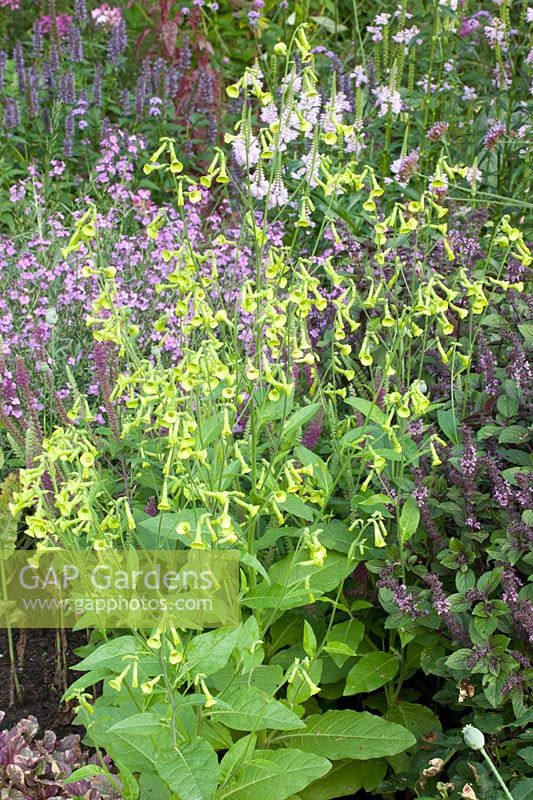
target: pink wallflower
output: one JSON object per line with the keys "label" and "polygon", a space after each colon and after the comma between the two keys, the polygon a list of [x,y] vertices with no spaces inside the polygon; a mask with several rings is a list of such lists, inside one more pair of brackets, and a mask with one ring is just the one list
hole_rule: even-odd
{"label": "pink wallflower", "polygon": [[59,176],[63,174],[65,170],[65,163],[60,160],[53,159],[50,163],[51,168],[49,172],[49,177],[54,177]]}
{"label": "pink wallflower", "polygon": [[[55,23],[58,34],[62,37],[66,37],[67,36],[72,25],[73,19],[71,15],[65,14],[56,14]],[[39,30],[43,34],[48,34],[51,32],[53,25],[53,18],[49,15],[42,15],[38,21]]]}
{"label": "pink wallflower", "polygon": [[470,18],[464,18],[461,22],[459,31],[459,35],[461,38],[465,38],[469,36],[480,27],[479,21],[474,17]]}
{"label": "pink wallflower", "polygon": [[122,10],[118,7],[111,7],[108,3],[104,3],[92,11],[91,14],[95,26],[102,27],[109,29],[114,28],[120,24],[122,19]]}
{"label": "pink wallflower", "polygon": [[7,8],[11,10],[19,10],[21,0],[0,0],[0,8]]}
{"label": "pink wallflower", "polygon": [[16,203],[21,201],[25,198],[26,192],[26,180],[21,180],[12,185],[9,189],[9,195],[11,203]]}

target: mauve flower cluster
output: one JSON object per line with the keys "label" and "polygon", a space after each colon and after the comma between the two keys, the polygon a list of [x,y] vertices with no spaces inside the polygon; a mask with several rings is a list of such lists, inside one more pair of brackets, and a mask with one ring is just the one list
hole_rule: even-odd
{"label": "mauve flower cluster", "polygon": [[[147,57],[137,68],[124,70],[124,55],[128,41],[125,18],[118,6],[102,5],[92,11],[93,26],[87,25],[88,13],[85,2],[76,2],[76,15],[51,13],[36,18],[29,43],[24,39],[15,42],[9,51],[0,50],[0,129],[7,137],[20,126],[25,125],[26,148],[44,173],[46,166],[39,132],[41,123],[46,132],[54,134],[54,158],[72,159],[80,154],[79,144],[83,149],[83,158],[77,162],[85,168],[95,154],[95,146],[105,133],[108,119],[131,131],[142,123],[144,134],[150,137],[154,147],[161,130],[153,125],[151,118],[160,117],[160,123],[175,116],[176,104],[182,100],[193,73],[194,96],[190,98],[193,112],[207,117],[211,140],[216,134],[216,88],[212,70],[204,66],[195,70],[189,42],[185,37],[177,63],[168,63],[157,57]],[[108,51],[102,56],[102,37]],[[27,115],[39,124],[27,124]],[[77,64],[84,64],[84,70],[78,70]]]}
{"label": "mauve flower cluster", "polygon": [[73,18],[70,14],[58,14],[53,17],[50,15],[44,15],[39,18],[36,23],[36,29],[42,34],[49,35],[52,31],[56,31],[59,36],[63,38],[67,37],[72,26]]}

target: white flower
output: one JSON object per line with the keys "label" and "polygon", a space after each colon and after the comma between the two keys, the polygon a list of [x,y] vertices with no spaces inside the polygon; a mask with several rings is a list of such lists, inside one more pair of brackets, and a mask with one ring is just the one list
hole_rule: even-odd
{"label": "white flower", "polygon": [[482,173],[477,166],[473,166],[468,169],[466,176],[466,180],[470,186],[479,185],[482,179]]}
{"label": "white flower", "polygon": [[254,166],[259,161],[260,155],[260,148],[259,143],[256,137],[253,137],[247,142],[242,134],[233,138],[232,145],[233,154],[238,165],[241,166]]}
{"label": "white flower", "polygon": [[465,101],[471,101],[476,100],[478,96],[476,91],[475,91],[474,87],[470,87],[465,85],[463,89],[462,100]]}
{"label": "white flower", "polygon": [[355,67],[355,68],[351,76],[355,79],[355,85],[357,89],[364,85],[368,83],[368,78],[363,67],[359,65]]}
{"label": "white flower", "polygon": [[378,116],[382,117],[387,115],[390,111],[394,114],[400,113],[402,106],[401,96],[399,92],[390,88],[389,86],[383,85],[377,87],[373,92],[376,98],[376,102],[379,108],[378,112]]}

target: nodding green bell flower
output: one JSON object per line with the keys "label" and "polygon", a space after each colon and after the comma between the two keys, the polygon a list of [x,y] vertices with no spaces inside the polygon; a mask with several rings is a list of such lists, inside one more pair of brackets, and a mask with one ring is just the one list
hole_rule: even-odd
{"label": "nodding green bell flower", "polygon": [[109,682],[109,686],[116,691],[120,692],[122,687],[122,683],[128,674],[132,666],[131,662],[125,668],[117,677],[110,680]]}
{"label": "nodding green bell flower", "polygon": [[374,547],[381,548],[386,546],[386,542],[385,540],[388,534],[384,524],[382,516],[380,512],[374,512],[371,516],[372,521],[373,525],[374,541]]}
{"label": "nodding green bell flower", "polygon": [[394,326],[396,321],[392,315],[389,308],[388,302],[386,302],[384,309],[384,315],[381,320],[381,326],[390,328]]}
{"label": "nodding green bell flower", "polygon": [[168,498],[168,483],[165,477],[163,484],[160,498],[157,506],[158,510],[163,511],[170,511],[170,504]]}
{"label": "nodding green bell flower", "polygon": [[450,243],[447,237],[443,237],[442,242],[449,261],[454,261],[455,259],[455,255],[452,248]]}
{"label": "nodding green bell flower", "polygon": [[439,325],[441,331],[443,335],[447,336],[452,334],[454,330],[453,324],[448,320],[444,314],[440,314]]}
{"label": "nodding green bell flower", "polygon": [[212,707],[217,704],[217,700],[212,696],[203,678],[200,681],[200,686],[203,693],[206,701],[204,707],[205,709]]}
{"label": "nodding green bell flower", "polygon": [[485,745],[485,737],[481,730],[471,725],[466,725],[462,731],[465,743],[473,750],[482,750]]}
{"label": "nodding green bell flower", "polygon": [[142,693],[147,695],[152,694],[155,686],[160,680],[162,676],[159,675],[141,684],[141,689]]}
{"label": "nodding green bell flower", "polygon": [[449,362],[449,357],[445,350],[444,349],[440,341],[437,337],[436,341],[436,345],[440,355],[443,363],[446,364]]}
{"label": "nodding green bell flower", "polygon": [[467,318],[469,313],[467,309],[463,308],[460,307],[452,303],[450,303],[450,307],[459,317],[462,321],[463,320]]}
{"label": "nodding green bell flower", "polygon": [[313,60],[313,56],[311,52],[311,48],[304,31],[304,26],[302,25],[298,30],[295,40],[295,43],[300,53],[302,59],[302,63],[308,63]]}
{"label": "nodding green bell flower", "polygon": [[432,466],[438,466],[442,464],[442,462],[437,452],[433,441],[430,441],[430,450],[432,457]]}
{"label": "nodding green bell flower", "polygon": [[156,164],[159,160],[160,156],[168,149],[170,143],[173,143],[174,140],[171,140],[166,137],[160,140],[162,143],[158,149],[151,155],[149,160],[152,164]]}
{"label": "nodding green bell flower", "polygon": [[242,77],[239,81],[233,84],[226,87],[226,92],[230,98],[234,99],[238,99],[240,91],[243,81]]}
{"label": "nodding green bell flower", "polygon": [[149,637],[147,641],[147,645],[150,649],[157,650],[161,648],[161,631],[157,631]]}

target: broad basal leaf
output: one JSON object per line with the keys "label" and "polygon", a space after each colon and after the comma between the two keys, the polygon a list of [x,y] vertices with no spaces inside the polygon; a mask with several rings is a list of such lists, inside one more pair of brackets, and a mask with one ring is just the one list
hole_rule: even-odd
{"label": "broad basal leaf", "polygon": [[361,657],[358,661],[351,669],[347,677],[344,695],[352,695],[365,692],[370,692],[388,683],[394,677],[398,670],[399,660],[396,656],[388,653],[380,652],[371,652]]}
{"label": "broad basal leaf", "polygon": [[258,731],[267,729],[284,730],[296,730],[303,727],[304,723],[286,706],[251,687],[238,686],[230,688],[221,695],[218,704],[211,709],[211,718],[223,723],[230,728],[242,731]]}
{"label": "broad basal leaf", "polygon": [[240,627],[233,629],[223,628],[195,636],[186,649],[185,653],[187,670],[193,675],[200,673],[209,675],[223,668],[227,662],[239,638]]}
{"label": "broad basal leaf", "polygon": [[373,791],[384,777],[388,767],[384,760],[371,760],[363,762],[350,760],[352,761],[339,761],[334,763],[330,772],[310,785],[300,793],[301,800],[330,800],[353,795],[362,788],[367,792]]}
{"label": "broad basal leaf", "polygon": [[296,748],[335,760],[344,759],[363,760],[395,755],[413,746],[416,742],[414,735],[400,725],[388,721],[367,712],[359,712],[348,710],[329,711],[322,715],[315,715],[308,718],[305,730],[292,734],[281,734],[275,737],[276,744]]}
{"label": "broad basal leaf", "polygon": [[215,751],[209,743],[202,738],[198,737],[179,746],[174,750],[157,756],[155,763],[158,774],[165,783],[184,800],[212,800],[217,787],[219,768],[218,759]]}
{"label": "broad basal leaf", "polygon": [[216,800],[285,800],[328,772],[332,765],[327,759],[295,749],[257,751],[253,758],[245,763],[236,771],[232,780],[215,794]]}

